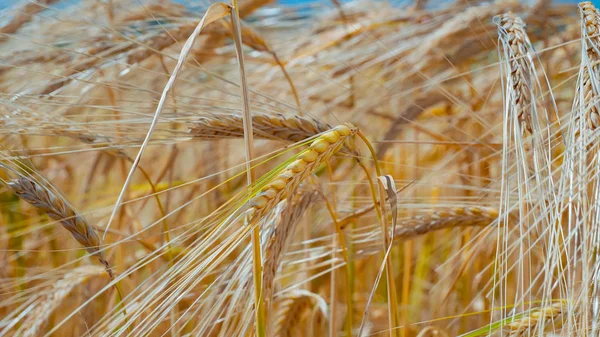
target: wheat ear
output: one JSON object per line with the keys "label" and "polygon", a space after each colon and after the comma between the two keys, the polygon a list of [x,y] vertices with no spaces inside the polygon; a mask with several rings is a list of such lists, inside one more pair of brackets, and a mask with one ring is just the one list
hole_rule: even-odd
{"label": "wheat ear", "polygon": [[[279,114],[270,115],[254,113],[252,117],[253,128],[255,136],[260,138],[296,142],[309,138],[332,128],[327,124],[312,118],[299,116],[289,117]],[[214,115],[204,116],[194,122],[189,124],[190,132],[194,137],[202,139],[212,139],[239,138],[243,137],[243,132],[242,115]]]}
{"label": "wheat ear", "polygon": [[48,188],[28,178],[20,177],[6,183],[13,193],[19,197],[45,213],[51,218],[60,222],[64,228],[68,230],[77,241],[86,248],[89,253],[96,256],[105,268],[108,274],[113,277],[109,262],[105,258],[104,252],[100,250],[102,243],[100,238],[95,231],[82,216],[78,215],[71,205],[63,197],[52,191]]}
{"label": "wheat ear", "polygon": [[581,87],[583,91],[584,103],[586,104],[584,114],[587,126],[591,129],[597,129],[600,125],[600,116],[599,109],[596,102],[599,89],[595,83],[600,79],[600,73],[597,62],[600,62],[600,36],[600,14],[591,2],[582,2],[579,5],[584,26],[585,26],[585,36],[582,37],[586,47],[586,51],[588,62],[582,64],[583,69],[582,73],[583,77]]}
{"label": "wheat ear", "polygon": [[516,114],[519,121],[528,132],[532,134],[532,117],[528,109],[531,109],[531,75],[532,71],[527,58],[527,50],[526,46],[527,36],[525,32],[525,23],[511,12],[510,12],[501,16],[499,20],[499,31],[507,38],[509,71],[509,86],[511,89],[510,102],[516,109]]}
{"label": "wheat ear", "polygon": [[[324,320],[320,323],[324,323],[328,319],[327,312],[327,306],[325,300],[318,295],[307,291],[297,291],[286,296],[279,301],[276,317],[274,321],[275,327],[273,336],[278,337],[307,336],[312,336],[314,332],[314,328],[306,334],[302,334],[303,329],[307,329],[307,325],[314,323],[316,317]],[[313,313],[319,316],[311,317]]]}
{"label": "wheat ear", "polygon": [[330,157],[339,151],[348,137],[357,133],[358,129],[350,124],[345,125],[340,125],[322,134],[314,140],[308,148],[300,153],[295,160],[285,167],[282,172],[278,174],[252,199],[250,204],[251,222],[255,222],[272,210],[281,201],[287,199],[300,184],[305,179],[321,164],[326,162]]}
{"label": "wheat ear", "polygon": [[557,320],[559,320],[565,309],[565,303],[559,302],[549,306],[535,309],[528,312],[503,327],[505,330],[507,336],[514,337],[527,336],[532,335],[534,330],[542,328],[544,324],[552,323]]}

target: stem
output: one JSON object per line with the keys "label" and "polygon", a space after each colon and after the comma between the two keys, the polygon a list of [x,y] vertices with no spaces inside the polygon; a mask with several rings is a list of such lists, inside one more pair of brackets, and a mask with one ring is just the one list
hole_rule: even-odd
{"label": "stem", "polygon": [[[231,14],[232,26],[232,34],[234,39],[240,74],[242,99],[245,149],[246,159],[247,185],[251,186],[254,180],[254,172],[251,166],[251,162],[253,159],[253,141],[252,118],[250,108],[248,93],[248,88],[245,73],[244,58],[242,48],[242,41],[239,17],[239,9],[237,0],[233,0],[233,10]],[[260,240],[260,224],[249,224],[253,226],[251,234],[253,257],[253,272],[255,308],[255,333],[256,337],[266,337],[266,317],[263,298],[263,287],[262,283],[263,277],[263,267]],[[248,225],[248,218],[245,218],[245,224]]]}

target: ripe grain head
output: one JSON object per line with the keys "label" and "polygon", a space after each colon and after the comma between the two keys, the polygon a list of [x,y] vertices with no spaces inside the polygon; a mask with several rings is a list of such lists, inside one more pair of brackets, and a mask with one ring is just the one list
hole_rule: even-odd
{"label": "ripe grain head", "polygon": [[[291,142],[298,142],[317,135],[330,129],[330,125],[313,118],[296,116],[290,117],[280,114],[269,115],[265,114],[253,113],[252,119],[254,132],[256,137]],[[243,132],[242,115],[228,114],[230,115],[212,115],[204,116],[195,121],[188,124],[190,130],[190,134],[200,139],[210,139],[239,138],[243,137]]]}
{"label": "ripe grain head", "polygon": [[313,171],[341,149],[348,137],[353,136],[359,130],[351,124],[338,126],[322,134],[315,139],[308,148],[299,154],[296,159],[286,166],[283,170],[270,180],[266,186],[252,199],[250,204],[251,222],[256,221],[273,209],[273,207],[290,196],[296,189]]}
{"label": "ripe grain head", "polygon": [[510,75],[508,84],[509,90],[510,104],[514,107],[517,118],[522,125],[524,129],[531,133],[533,132],[532,125],[532,116],[530,111],[532,102],[532,71],[528,57],[527,48],[528,38],[525,31],[525,24],[520,18],[509,12],[499,17],[499,32],[500,38],[506,46],[506,49]]}
{"label": "ripe grain head", "polygon": [[594,130],[600,127],[600,116],[598,104],[600,89],[597,84],[600,79],[600,75],[598,62],[600,62],[600,13],[591,2],[583,2],[579,4],[582,23],[582,43],[585,49],[584,55],[582,55],[581,83],[578,89],[583,98],[581,104],[583,104],[583,114],[587,127]]}
{"label": "ripe grain head", "polygon": [[71,234],[80,244],[84,246],[89,253],[96,256],[112,278],[112,273],[110,265],[104,253],[101,249],[102,243],[101,239],[95,231],[82,216],[78,214],[65,198],[52,189],[49,188],[31,178],[25,176],[8,181],[7,184],[11,191],[22,199],[45,213],[52,219],[59,221]]}

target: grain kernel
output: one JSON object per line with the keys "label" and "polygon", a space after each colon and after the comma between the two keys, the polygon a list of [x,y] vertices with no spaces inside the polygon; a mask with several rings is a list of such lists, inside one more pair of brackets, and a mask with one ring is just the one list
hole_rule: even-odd
{"label": "grain kernel", "polygon": [[287,183],[285,179],[282,179],[278,178],[274,180],[267,186],[279,190],[284,189]]}
{"label": "grain kernel", "polygon": [[272,199],[276,196],[277,192],[274,188],[270,188],[261,193],[261,196],[263,196],[267,198],[268,199]]}
{"label": "grain kernel", "polygon": [[328,142],[322,139],[317,139],[311,144],[311,148],[315,150],[315,151],[319,153],[323,153],[327,151],[329,147],[329,146]]}
{"label": "grain kernel", "polygon": [[264,208],[267,204],[269,200],[264,196],[261,195],[254,199],[253,203],[253,207],[257,209],[259,209]]}
{"label": "grain kernel", "polygon": [[325,133],[320,137],[330,143],[334,143],[338,141],[340,136],[340,135],[337,131],[333,130],[330,131]]}
{"label": "grain kernel", "polygon": [[287,168],[289,169],[284,170],[279,176],[279,178],[285,180],[287,185],[287,180],[293,178],[294,174],[291,170],[291,169]]}
{"label": "grain kernel", "polygon": [[312,150],[308,150],[299,156],[299,158],[306,162],[310,163],[315,161],[317,159],[318,155],[318,154],[316,151]]}
{"label": "grain kernel", "polygon": [[334,128],[334,130],[338,132],[341,136],[348,136],[351,132],[350,128],[348,126],[344,125],[340,125]]}
{"label": "grain kernel", "polygon": [[296,160],[287,167],[290,168],[292,172],[296,173],[300,173],[301,172],[306,168],[307,164],[305,161],[301,160]]}

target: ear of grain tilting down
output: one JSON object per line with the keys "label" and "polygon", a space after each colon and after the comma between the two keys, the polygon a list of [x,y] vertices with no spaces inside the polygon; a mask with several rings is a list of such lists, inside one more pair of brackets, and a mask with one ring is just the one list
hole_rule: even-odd
{"label": "ear of grain tilting down", "polygon": [[339,151],[348,137],[355,135],[358,130],[356,127],[350,124],[340,125],[322,134],[314,140],[308,148],[300,153],[297,158],[286,167],[267,184],[251,202],[251,222],[257,221],[271,210],[281,201],[286,199],[300,184],[306,178],[321,164],[325,162],[334,154]]}
{"label": "ear of grain tilting down", "polygon": [[578,94],[585,103],[583,109],[583,113],[585,120],[585,127],[594,130],[600,127],[599,99],[600,95],[600,65],[597,63],[600,62],[600,13],[591,2],[583,2],[579,4],[582,20],[582,45],[585,51],[582,56],[582,61],[580,73],[580,85],[578,88]]}
{"label": "ear of grain tilting down", "polygon": [[102,243],[101,239],[95,231],[87,222],[83,217],[76,213],[72,206],[63,197],[52,191],[48,188],[34,181],[30,178],[20,177],[7,182],[7,185],[11,190],[15,194],[25,201],[47,214],[51,219],[59,221],[71,234],[80,244],[84,246],[89,253],[96,256],[112,278],[112,273],[109,262],[105,257],[104,252],[100,250]]}

